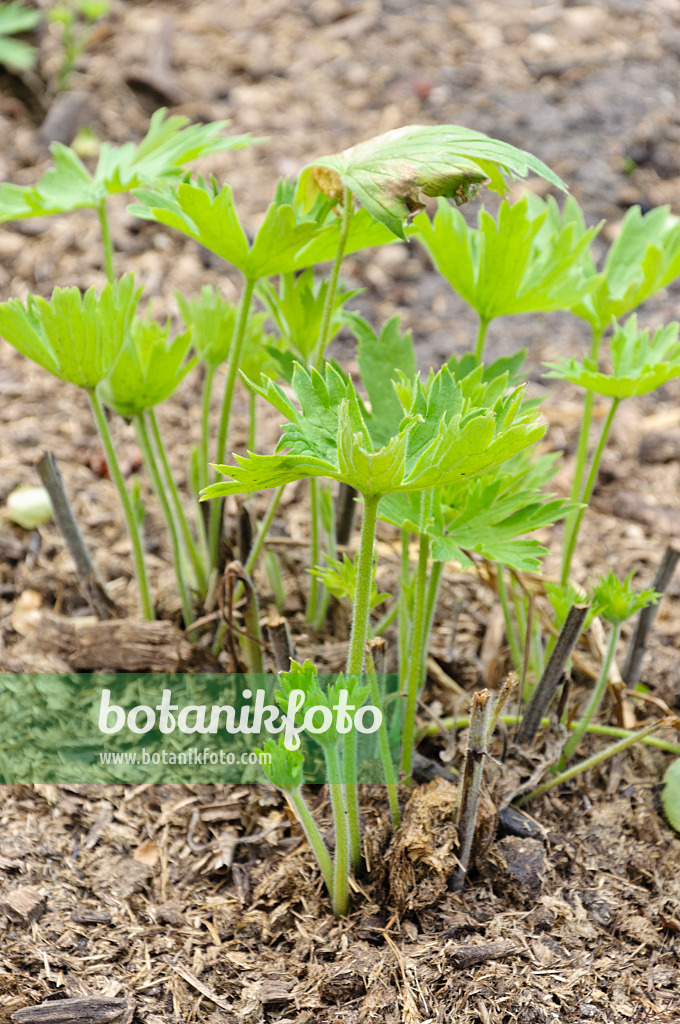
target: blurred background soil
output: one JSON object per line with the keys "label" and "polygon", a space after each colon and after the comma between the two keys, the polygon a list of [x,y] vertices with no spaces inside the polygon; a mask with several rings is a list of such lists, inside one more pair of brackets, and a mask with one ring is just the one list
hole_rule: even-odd
{"label": "blurred background soil", "polygon": [[[516,837],[500,838],[464,896],[415,890],[409,906],[400,904],[382,866],[389,847],[379,794],[366,794],[367,838],[375,870],[357,884],[354,913],[340,924],[330,917],[309,852],[274,790],[212,787],[6,788],[0,806],[0,1022],[25,1005],[60,996],[95,995],[127,1000],[119,1018],[138,1021],[287,1022],[441,1021],[492,1022],[678,1021],[679,1017],[680,845],[658,812],[658,779],[667,761],[644,750],[610,763],[562,796],[548,796],[535,806],[537,871],[518,880]],[[71,83],[85,98],[71,127],[87,124],[100,139],[116,143],[142,138],[152,111],[164,105],[199,122],[230,118],[230,131],[267,137],[259,147],[209,157],[199,169],[231,183],[243,223],[253,231],[280,176],[291,176],[306,162],[401,125],[455,123],[486,132],[538,155],[566,181],[591,223],[606,222],[596,246],[612,241],[627,207],[668,205],[680,215],[680,0],[614,0],[592,3],[481,0],[409,3],[404,0],[280,0],[113,2],[111,14],[98,25]],[[57,457],[95,561],[117,601],[135,613],[128,544],[84,395],[56,381],[0,342],[0,507],[16,485],[35,483],[35,460],[48,445]],[[637,572],[640,586],[649,586],[665,544],[680,541],[680,385],[675,381],[645,399],[628,401],[619,415],[573,569],[583,582],[596,571]],[[377,326],[396,311],[412,330],[423,369],[471,346],[473,319],[415,243],[349,258],[342,271],[348,282],[366,289],[355,305]],[[33,671],[61,666],[33,633],[20,603],[79,616],[86,612],[67,553],[53,526],[32,534],[0,521],[0,669]],[[96,215],[81,211],[62,218],[30,220],[0,227],[0,299],[103,283]],[[111,205],[117,272],[135,271],[157,316],[176,315],[175,289],[191,295],[210,282],[236,300],[239,282],[221,262],[170,230],[131,217],[124,197]],[[49,165],[47,117],[60,56],[55,29],[41,30],[38,71],[17,78],[0,71],[0,180],[31,184]],[[586,350],[588,330],[574,317],[549,315],[501,319],[489,329],[489,358],[528,346],[532,392],[545,398],[549,447],[572,453],[581,413],[577,391],[541,380],[539,361]],[[434,641],[441,665],[468,688],[484,682],[479,660],[493,602],[484,587],[451,573]],[[679,698],[678,645],[680,582],[675,579],[658,617],[643,679],[671,707]],[[199,382],[191,376],[159,415],[181,480],[198,433]],[[154,589],[168,618],[179,609],[159,517],[150,499],[147,532]],[[344,638],[341,615],[335,637],[309,637],[300,615],[304,575],[291,555],[287,609],[306,654],[320,648],[331,665]],[[277,528],[295,540],[306,536],[302,488],[291,489]],[[641,321],[654,327],[679,317],[677,284],[642,308]],[[28,918],[7,911],[7,895],[24,886],[39,891],[39,909]],[[140,468],[131,430],[114,423],[130,477]],[[431,684],[428,699],[439,713],[451,713],[451,697]],[[353,342],[341,337],[331,353],[352,370]],[[246,438],[240,397],[230,447],[238,451]],[[265,442],[275,442],[277,416],[265,420]],[[434,850],[439,826],[434,815],[428,840]]]}

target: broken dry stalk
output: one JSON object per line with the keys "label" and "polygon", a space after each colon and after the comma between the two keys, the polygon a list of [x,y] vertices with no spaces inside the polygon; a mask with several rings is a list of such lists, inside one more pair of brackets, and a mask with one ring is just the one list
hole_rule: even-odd
{"label": "broken dry stalk", "polygon": [[516,736],[517,743],[529,742],[533,739],[551,703],[560,681],[566,664],[579,638],[589,609],[589,605],[572,605],[545,669],[533,693]]}
{"label": "broken dry stalk", "polygon": [[52,505],[55,521],[74,562],[82,591],[94,614],[101,620],[117,618],[117,610],[95,568],[70,505],[56,460],[52,453],[46,452],[40,459],[37,465],[37,471],[49,495]]}
{"label": "broken dry stalk", "polygon": [[[659,606],[651,604],[640,611],[629,645],[621,674],[623,679],[629,687],[633,687],[639,682],[642,662],[647,645],[649,635]],[[669,545],[665,550],[653,581],[652,589],[660,594],[665,593],[675,570],[680,554],[679,550]]]}
{"label": "broken dry stalk", "polygon": [[508,679],[496,695],[485,689],[473,694],[468,743],[459,804],[457,825],[459,838],[458,865],[452,877],[450,885],[453,891],[460,891],[464,887],[477,821],[485,757],[489,757],[489,745],[494,728],[498,721],[503,707],[516,683],[516,679]]}
{"label": "broken dry stalk", "polygon": [[276,672],[290,671],[291,661],[294,655],[287,621],[283,616],[266,622],[267,635],[273,654]]}

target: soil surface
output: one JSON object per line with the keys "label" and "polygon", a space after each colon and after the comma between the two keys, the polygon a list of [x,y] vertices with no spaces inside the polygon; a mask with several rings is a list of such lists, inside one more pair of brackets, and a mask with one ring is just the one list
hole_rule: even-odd
{"label": "soil surface", "polygon": [[[519,836],[503,824],[480,855],[464,894],[449,893],[457,786],[451,775],[404,790],[405,822],[397,837],[390,834],[382,791],[368,787],[362,795],[367,870],[353,885],[351,915],[334,920],[311,851],[273,787],[3,787],[0,808],[0,1020],[45,1000],[97,998],[44,1020],[239,1022],[474,1022],[480,1024],[680,1021],[680,842],[660,814],[659,779],[670,758],[651,748],[635,749],[531,804],[532,826]],[[627,207],[669,204],[680,215],[680,3],[676,0],[618,0],[591,4],[482,0],[412,4],[402,0],[263,0],[129,3],[113,0],[111,15],[97,27],[71,83],[85,97],[58,126],[66,143],[81,121],[115,144],[143,136],[151,111],[162,105],[201,121],[230,118],[233,131],[268,137],[259,147],[207,158],[200,169],[230,182],[245,224],[254,228],[270,200],[276,177],[293,174],[307,161],[404,124],[456,123],[481,130],[535,153],[565,179],[592,224],[607,219],[600,239],[610,242]],[[138,614],[128,541],[85,398],[0,344],[0,507],[16,485],[36,483],[34,461],[47,446],[56,454],[83,533],[113,598],[133,618]],[[617,420],[573,568],[576,580],[613,568],[648,587],[665,546],[680,540],[680,385],[675,381],[646,399],[627,402]],[[53,525],[27,532],[0,520],[0,670],[33,672],[73,667],[65,623],[88,615],[68,553]],[[470,347],[474,321],[416,245],[391,247],[345,261],[345,279],[365,289],[356,306],[377,326],[396,311],[413,331],[423,369]],[[447,571],[431,654],[437,658],[423,698],[425,722],[465,710],[461,693],[497,680],[507,661],[493,592],[479,576]],[[75,284],[82,288],[103,282],[96,217],[84,212],[0,227],[0,295],[3,299]],[[217,260],[165,228],[133,219],[124,198],[112,205],[117,272],[134,270],[158,316],[175,314],[174,290],[190,293],[211,282],[236,299],[239,283]],[[549,448],[568,452],[556,487],[565,493],[581,411],[577,392],[541,380],[539,361],[586,349],[588,332],[573,316],[505,318],[489,330],[489,357],[528,346],[532,391],[545,398]],[[45,127],[60,57],[53,26],[41,33],[39,69],[18,79],[0,72],[0,180],[33,183],[49,164]],[[316,637],[304,623],[305,488],[289,488],[275,524],[285,573],[287,615],[298,651],[335,670],[343,664],[348,612],[335,606],[327,633]],[[660,610],[642,674],[653,698],[679,707],[680,583],[676,577]],[[159,414],[179,480],[184,484],[189,448],[198,441],[200,382],[192,375]],[[160,617],[177,622],[180,608],[160,516],[142,478],[149,560]],[[490,768],[489,791],[497,803],[550,752],[539,747],[528,757]],[[639,311],[644,324],[658,325],[677,317],[678,284]],[[466,738],[428,740],[421,753],[454,770]],[[380,533],[381,590],[394,581],[398,556],[388,529]],[[129,479],[139,474],[140,458],[130,429],[113,423]],[[245,445],[245,398],[238,395],[230,447]],[[324,829],[332,828],[327,793],[309,794]],[[340,338],[331,353],[352,371],[354,343]],[[275,443],[278,417],[264,417],[264,443]],[[274,605],[263,573],[258,579],[265,611]],[[557,552],[559,531],[542,538]],[[598,667],[592,643],[585,660]],[[655,709],[640,702],[639,719]]]}

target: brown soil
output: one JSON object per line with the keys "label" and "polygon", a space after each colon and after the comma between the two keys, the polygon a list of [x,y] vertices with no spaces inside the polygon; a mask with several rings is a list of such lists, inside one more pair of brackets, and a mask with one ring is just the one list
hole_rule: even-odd
{"label": "brown soil", "polygon": [[[310,851],[276,790],[265,787],[3,787],[0,814],[0,1022],[32,1004],[85,996],[124,1000],[88,1009],[99,1021],[324,1022],[656,1022],[680,1020],[680,843],[659,813],[659,779],[669,757],[646,748],[628,753],[531,805],[537,828],[527,839],[497,832],[461,896],[445,888],[453,857],[450,821],[457,787],[445,779],[414,787],[400,836],[390,837],[382,792],[368,787],[362,797],[369,871],[354,884],[350,917],[333,919]],[[89,96],[89,122],[100,137],[119,142],[142,136],[150,112],[162,103],[198,119],[232,118],[233,130],[270,137],[262,147],[212,158],[201,168],[231,182],[246,224],[256,224],[276,180],[310,159],[402,124],[453,122],[481,129],[538,154],[567,181],[593,223],[606,216],[609,240],[628,205],[669,203],[680,214],[680,137],[678,123],[680,9],[674,0],[536,4],[527,0],[408,4],[402,0],[356,3],[349,0],[131,3],[114,0],[112,16],[97,29],[73,82]],[[111,594],[132,616],[137,610],[127,540],[84,397],[29,364],[4,344],[0,348],[0,504],[16,485],[35,482],[34,460],[47,445],[59,460],[80,524]],[[602,570],[638,571],[640,585],[649,585],[664,546],[680,538],[678,383],[626,407],[618,420],[574,567],[579,580]],[[27,533],[0,521],[0,670],[35,671],[69,667],[68,649],[41,643],[36,614],[85,615],[70,558],[52,525]],[[359,308],[377,324],[398,309],[414,331],[423,368],[470,346],[471,319],[417,248],[391,248],[346,262],[345,276],[365,288]],[[1,298],[51,292],[54,285],[102,283],[96,219],[84,212],[59,220],[29,221],[0,228]],[[175,312],[173,292],[214,282],[236,297],[238,282],[192,244],[159,227],[134,220],[119,202],[113,220],[118,272],[134,269],[159,315]],[[492,637],[494,595],[478,578],[447,574],[432,650],[444,672],[470,691],[502,668],[506,651]],[[0,179],[34,181],[49,163],[37,131],[49,101],[49,88],[29,76],[24,82],[0,79]],[[531,365],[587,344],[577,320],[558,316],[503,320],[489,332],[490,356],[528,345]],[[311,635],[302,615],[305,577],[295,546],[283,547],[289,620],[298,649],[334,669],[342,663],[348,615],[337,607],[331,635]],[[677,708],[680,697],[677,662],[680,587],[676,579],[659,613],[643,674],[654,696]],[[192,377],[159,413],[181,483],[198,430],[199,383]],[[577,395],[560,386],[547,390],[537,370],[531,387],[546,400],[550,447],[572,452],[580,415]],[[179,608],[159,514],[147,494],[149,560],[161,615],[176,620]],[[306,539],[305,490],[291,488],[275,528],[294,542]],[[436,717],[460,711],[461,704],[443,675],[430,679],[424,702]],[[644,323],[658,324],[677,316],[677,285],[640,312]],[[59,54],[52,29],[41,42],[41,75],[52,81]],[[130,430],[118,422],[114,427],[131,477],[140,462]],[[537,766],[540,748],[529,765],[492,769],[491,794],[507,793],[514,771]],[[381,535],[385,586],[395,573],[386,529]],[[243,397],[239,397],[231,447],[244,444]],[[331,829],[325,790],[310,795],[325,828]],[[340,340],[333,354],[352,369],[352,348]],[[277,417],[265,420],[265,443],[276,438]],[[435,759],[445,744],[436,740],[422,750]],[[64,1004],[64,1020],[76,1020],[74,1004]]]}

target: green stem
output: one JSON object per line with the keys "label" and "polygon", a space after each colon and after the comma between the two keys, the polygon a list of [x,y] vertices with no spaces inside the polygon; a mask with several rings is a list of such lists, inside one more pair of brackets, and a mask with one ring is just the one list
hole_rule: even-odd
{"label": "green stem", "polygon": [[380,636],[393,622],[397,617],[399,613],[399,601],[395,600],[378,622],[372,628],[371,632],[374,637]]}
{"label": "green stem", "polygon": [[600,439],[593,458],[589,475],[582,496],[578,500],[583,503],[585,507],[578,510],[574,515],[565,548],[565,559],[562,580],[562,585],[567,586],[571,563],[576,546],[581,525],[588,504],[592,495],[599,471],[600,462],[607,443],[614,417],[620,403],[621,398],[614,398],[601,433]]}
{"label": "green stem", "polygon": [[[577,450],[577,456],[570,498],[572,502],[580,502],[584,476],[586,468],[594,402],[594,395],[593,391],[587,391],[584,401],[583,412]],[[571,537],[578,513],[572,513],[568,518],[565,524],[562,558],[561,579],[561,585],[565,587],[568,583],[572,556],[575,545],[571,545]],[[602,338],[602,332],[593,328],[589,358],[596,369]],[[570,549],[572,554],[567,554]]]}
{"label": "green stem", "polygon": [[111,284],[115,284],[114,251],[106,207],[106,200],[102,200],[97,208],[98,212],[103,250],[104,260],[104,265],[107,281]]}
{"label": "green stem", "polygon": [[475,346],[474,355],[477,363],[481,363],[485,340],[489,322],[489,320],[480,316],[479,319],[478,331]]}
{"label": "green stem", "polygon": [[644,742],[651,732],[658,728],[663,722],[656,722],[638,731],[630,733],[627,737],[584,760],[565,770],[526,794],[517,802],[520,806],[543,794],[552,788],[571,779],[577,775],[594,767],[617,754],[637,742]]}
{"label": "green stem", "polygon": [[410,535],[407,531],[401,529],[401,565],[400,588],[398,601],[399,615],[398,658],[400,677],[405,673],[407,660],[408,644],[410,629],[410,622],[407,593],[411,583],[411,575],[409,551]]}
{"label": "green stem", "polygon": [[96,424],[104,449],[108,468],[119,495],[129,535],[143,614],[148,621],[155,618],[153,603],[151,598],[148,578],[140,532],[131,500],[116,456],[105,413],[95,389],[88,392]]}
{"label": "green stem", "polygon": [[143,413],[137,413],[134,417],[134,425],[146,468],[161,509],[171,541],[172,554],[178,589],[180,597],[185,627],[189,627],[193,619],[192,605],[182,570],[182,554],[177,529],[160,475],[152,447]]}
{"label": "green stem", "polygon": [[[470,720],[468,715],[460,717],[445,717],[435,723],[431,723],[419,731],[418,739],[431,735],[439,735],[442,727],[449,729],[463,729],[468,727]],[[589,723],[586,729],[588,734],[624,738],[638,735],[632,731],[618,727],[601,725]],[[676,756],[680,756],[680,744],[676,744],[651,736],[640,739],[644,744],[655,747]],[[519,725],[522,719],[521,715],[504,715],[499,720],[508,725]],[[552,724],[550,718],[546,717],[541,719],[540,726],[545,729]],[[579,727],[580,721],[578,720],[569,724],[568,728],[572,731]]]}
{"label": "green stem", "polygon": [[312,365],[318,368],[323,358],[328,342],[340,270],[344,255],[354,209],[354,199],[350,190],[346,187],[343,192],[343,209],[341,229],[338,245],[332,266],[328,284],[317,343],[313,352]]}
{"label": "green stem", "polygon": [[364,499],[359,551],[357,561],[354,609],[346,672],[350,674],[359,674],[364,670],[365,647],[368,634],[370,611],[370,603],[374,572],[373,553],[379,495],[365,495]]}
{"label": "green stem", "polygon": [[[410,784],[410,780],[414,745],[415,721],[418,692],[422,683],[422,668],[427,641],[426,630],[428,567],[430,548],[430,540],[427,534],[423,533],[419,535],[419,554],[416,572],[413,619],[410,637],[411,648],[409,652],[406,669],[406,685],[407,699],[403,732],[401,765],[406,784]],[[423,493],[423,508],[421,517],[424,524],[429,517],[432,503],[432,491]]]}
{"label": "green stem", "polygon": [[[216,465],[225,464],[226,448],[230,415],[242,346],[245,335],[248,317],[256,281],[246,277],[237,320],[230,344],[227,372],[218,428],[216,455]],[[217,564],[223,511],[223,499],[216,499],[211,503],[209,533],[210,566],[214,568]]]}
{"label": "green stem", "polygon": [[350,836],[349,835],[348,816],[338,750],[336,746],[326,746],[324,750],[335,827],[336,845],[333,868],[332,909],[337,916],[346,914],[348,905]]}
{"label": "green stem", "polygon": [[170,496],[172,507],[191,561],[200,595],[205,596],[207,589],[207,575],[201,553],[189,526],[184,509],[161,436],[159,427],[154,408],[149,408],[146,413],[151,430],[151,434],[161,465]]}
{"label": "green stem", "polygon": [[[364,671],[365,647],[369,632],[370,602],[374,571],[373,551],[379,495],[364,495],[364,499],[359,552],[357,559],[355,595],[352,626],[346,671],[348,675],[358,675]],[[356,780],[356,732],[352,731],[345,739],[345,761],[348,823],[350,832],[352,863],[357,866],[361,858],[359,814]]]}
{"label": "green stem", "polygon": [[617,623],[612,626],[608,642],[607,650],[600,674],[584,713],[564,747],[559,762],[559,768],[563,767],[570,759],[583,736],[590,722],[597,712],[606,690],[612,664],[616,653],[616,649],[620,634],[621,624]]}
{"label": "green stem", "polygon": [[215,372],[215,367],[206,365],[202,396],[201,419],[200,457],[199,474],[199,480],[200,490],[208,485],[209,479],[208,466],[210,458],[209,453],[210,418],[212,391]]}
{"label": "green stem", "polygon": [[253,391],[248,391],[249,407],[248,431],[247,440],[247,452],[255,452],[257,425],[257,396]]}
{"label": "green stem", "polygon": [[334,883],[333,876],[333,868],[330,856],[301,791],[300,787],[296,787],[285,794],[289,799],[298,818],[313,851],[332,900]]}
{"label": "green stem", "polygon": [[[318,567],[321,560],[320,531],[319,484],[315,476],[308,479],[310,502],[310,561],[312,569]],[[315,622],[318,614],[320,594],[320,582],[315,575],[310,575],[310,579],[306,613],[306,619],[310,624]]]}
{"label": "green stem", "polygon": [[502,565],[496,562],[497,589],[503,613],[506,634],[510,648],[514,666],[517,671],[521,669],[523,658],[521,647],[512,618],[506,585]]}
{"label": "green stem", "polygon": [[429,642],[432,630],[444,565],[442,561],[434,561],[432,567],[429,578],[427,588],[425,614],[425,638],[422,651],[422,657],[420,673],[422,682],[426,677],[427,654],[429,649]]}
{"label": "green stem", "polygon": [[[390,747],[388,734],[383,714],[378,733],[380,753],[387,790],[390,815],[394,830],[398,829],[401,821],[397,790],[397,782]],[[380,708],[382,704],[374,665],[372,665],[368,675],[371,691],[371,699],[374,706]]]}

